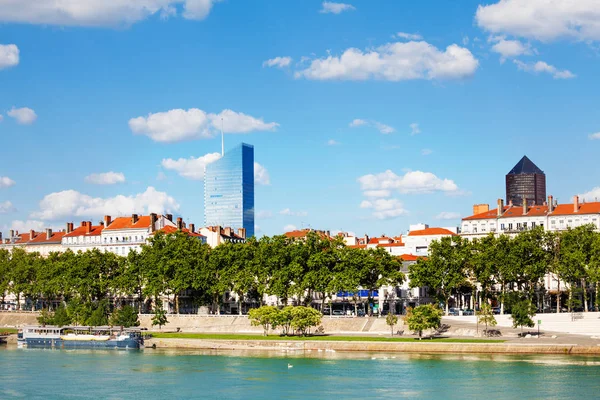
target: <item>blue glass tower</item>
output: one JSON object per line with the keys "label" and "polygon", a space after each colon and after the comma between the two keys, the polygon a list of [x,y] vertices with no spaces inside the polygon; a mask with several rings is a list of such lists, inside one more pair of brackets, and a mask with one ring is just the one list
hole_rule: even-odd
{"label": "blue glass tower", "polygon": [[236,229],[245,228],[247,238],[254,236],[254,150],[252,145],[243,143],[225,153],[223,157],[205,167],[205,226],[214,226],[230,227]]}

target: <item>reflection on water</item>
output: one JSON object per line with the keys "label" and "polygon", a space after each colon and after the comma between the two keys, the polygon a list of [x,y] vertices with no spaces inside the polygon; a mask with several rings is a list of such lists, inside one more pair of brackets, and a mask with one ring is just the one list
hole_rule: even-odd
{"label": "reflection on water", "polygon": [[275,398],[293,399],[350,398],[442,398],[447,399],[464,398],[595,398],[599,392],[600,357],[551,355],[544,356],[375,353],[241,350],[231,351],[203,350],[149,349],[141,351],[71,350],[55,350],[18,349],[9,347],[0,349],[0,364],[3,368],[0,383],[0,399],[29,398],[60,399],[64,398],[155,399],[205,398],[216,399],[252,399]]}

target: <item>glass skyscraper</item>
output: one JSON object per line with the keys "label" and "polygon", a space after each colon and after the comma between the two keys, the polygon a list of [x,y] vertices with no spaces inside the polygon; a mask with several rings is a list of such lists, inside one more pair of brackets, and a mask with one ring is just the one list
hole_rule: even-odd
{"label": "glass skyscraper", "polygon": [[205,191],[204,195],[205,217],[205,226],[233,227],[236,231],[240,228],[245,228],[247,238],[254,236],[254,150],[252,145],[243,143],[228,151],[218,160],[209,164],[205,168]]}

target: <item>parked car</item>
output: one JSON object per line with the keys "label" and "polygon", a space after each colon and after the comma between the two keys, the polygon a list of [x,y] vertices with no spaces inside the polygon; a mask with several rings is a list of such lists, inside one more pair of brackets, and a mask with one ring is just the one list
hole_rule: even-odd
{"label": "parked car", "polygon": [[364,310],[360,309],[358,309],[357,312],[357,316],[362,317],[364,317],[366,314]]}
{"label": "parked car", "polygon": [[492,309],[492,313],[496,315],[499,315],[501,310],[500,307],[495,307],[493,308]]}
{"label": "parked car", "polygon": [[449,311],[449,315],[452,316],[459,316],[460,314],[459,309],[455,308],[450,308]]}
{"label": "parked car", "polygon": [[462,314],[466,316],[470,316],[474,315],[474,310],[472,309],[465,309]]}
{"label": "parked car", "polygon": [[332,315],[337,316],[342,316],[344,315],[344,311],[342,310],[333,310],[332,313]]}

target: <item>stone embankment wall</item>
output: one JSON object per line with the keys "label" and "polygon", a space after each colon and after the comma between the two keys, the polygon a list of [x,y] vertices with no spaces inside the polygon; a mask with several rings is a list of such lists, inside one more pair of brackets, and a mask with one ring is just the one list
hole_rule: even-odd
{"label": "stone embankment wall", "polygon": [[38,324],[37,317],[40,315],[36,312],[24,312],[2,311],[0,314],[0,328],[5,327],[18,327],[26,325],[34,325]]}

